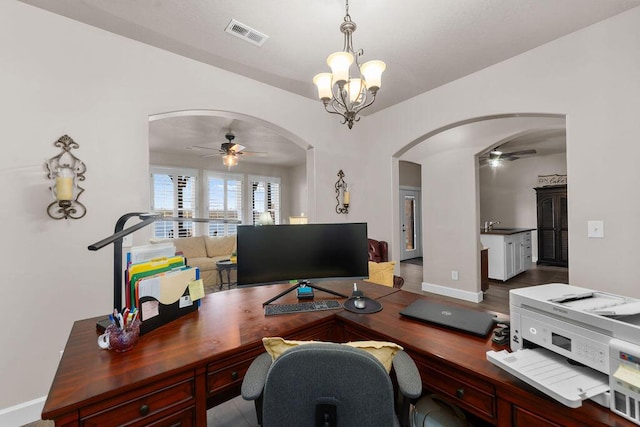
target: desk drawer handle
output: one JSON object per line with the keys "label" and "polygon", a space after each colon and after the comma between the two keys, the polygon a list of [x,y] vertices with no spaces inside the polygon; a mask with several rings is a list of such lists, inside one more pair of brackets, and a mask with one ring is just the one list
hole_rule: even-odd
{"label": "desk drawer handle", "polygon": [[231,377],[233,380],[237,380],[239,375],[238,374],[236,371],[234,371],[231,373]]}
{"label": "desk drawer handle", "polygon": [[463,388],[460,388],[456,390],[456,396],[460,399],[464,399],[464,396],[465,392]]}
{"label": "desk drawer handle", "polygon": [[142,405],[139,409],[139,412],[141,416],[145,416],[149,414],[150,409],[148,405],[144,404],[146,405]]}

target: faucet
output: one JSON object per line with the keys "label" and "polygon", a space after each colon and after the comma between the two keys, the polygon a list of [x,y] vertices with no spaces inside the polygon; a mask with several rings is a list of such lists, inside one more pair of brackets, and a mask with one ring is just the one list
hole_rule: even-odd
{"label": "faucet", "polygon": [[490,231],[492,230],[494,225],[500,224],[500,221],[485,221],[484,226],[484,230],[485,232]]}

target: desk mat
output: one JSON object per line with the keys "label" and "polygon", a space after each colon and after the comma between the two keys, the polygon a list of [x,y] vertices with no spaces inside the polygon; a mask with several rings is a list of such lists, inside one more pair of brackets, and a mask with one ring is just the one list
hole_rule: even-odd
{"label": "desk mat", "polygon": [[364,296],[360,298],[365,300],[365,307],[361,309],[354,306],[354,302],[355,298],[350,298],[346,300],[343,304],[343,308],[348,311],[361,314],[369,314],[381,311],[383,307],[381,303],[377,301]]}

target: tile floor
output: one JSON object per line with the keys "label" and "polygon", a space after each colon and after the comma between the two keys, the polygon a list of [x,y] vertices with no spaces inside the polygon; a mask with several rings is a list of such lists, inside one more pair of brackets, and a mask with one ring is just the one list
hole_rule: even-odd
{"label": "tile floor", "polygon": [[254,403],[245,400],[239,396],[222,404],[212,408],[207,411],[207,427],[257,427],[258,425],[256,417]]}

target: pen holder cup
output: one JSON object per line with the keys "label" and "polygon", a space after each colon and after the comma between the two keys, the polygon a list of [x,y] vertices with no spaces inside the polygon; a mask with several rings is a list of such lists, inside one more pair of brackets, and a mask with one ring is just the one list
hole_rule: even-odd
{"label": "pen holder cup", "polygon": [[132,324],[123,329],[118,328],[116,325],[110,325],[105,331],[105,333],[98,338],[98,343],[101,348],[114,350],[117,352],[125,352],[131,350],[138,340],[140,332],[140,326],[141,322],[137,319]]}

